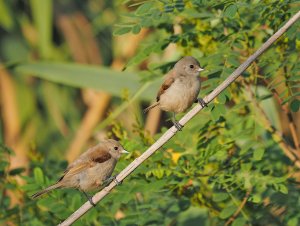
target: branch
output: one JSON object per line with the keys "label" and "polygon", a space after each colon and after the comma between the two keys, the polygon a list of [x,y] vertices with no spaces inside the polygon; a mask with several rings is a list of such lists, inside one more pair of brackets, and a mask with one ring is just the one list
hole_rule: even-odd
{"label": "branch", "polygon": [[[207,96],[203,99],[206,103],[210,103],[212,101],[224,90],[240,76],[251,64],[253,62],[264,52],[282,35],[300,18],[300,11],[298,11],[287,23],[274,34],[252,55],[232,73],[229,77]],[[174,126],[169,129],[151,146],[139,157],[137,158],[122,171],[116,176],[117,181],[122,181],[136,169],[140,165],[148,158],[153,154],[169,140],[177,133],[177,129]],[[62,226],[66,226],[70,225],[78,219],[93,207],[90,202],[86,202],[76,211],[67,219],[59,225]],[[102,190],[97,193],[93,197],[93,202],[97,203],[110,193],[113,188],[117,186],[116,181],[112,181],[109,185]],[[189,121],[199,112],[203,109],[200,105],[197,105],[187,113],[179,122],[181,125],[185,125]]]}
{"label": "branch", "polygon": [[250,191],[247,191],[245,196],[242,201],[238,207],[238,208],[235,212],[232,217],[230,217],[228,221],[223,225],[226,226],[227,226],[231,224],[236,218],[240,213],[247,202],[248,199],[250,195]]}

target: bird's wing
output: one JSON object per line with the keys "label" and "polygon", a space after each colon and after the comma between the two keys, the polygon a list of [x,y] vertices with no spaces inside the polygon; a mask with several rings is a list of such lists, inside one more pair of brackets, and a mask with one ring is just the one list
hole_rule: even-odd
{"label": "bird's wing", "polygon": [[79,161],[77,160],[75,164],[72,164],[65,170],[64,175],[58,180],[60,181],[64,178],[73,176],[77,174],[94,166],[98,163],[103,163],[107,161],[113,157],[108,152],[104,150],[99,147],[92,150],[89,153],[83,161]]}
{"label": "bird's wing", "polygon": [[160,99],[160,96],[173,84],[175,80],[175,76],[174,71],[171,71],[166,77],[158,92],[156,100],[157,100],[157,103]]}

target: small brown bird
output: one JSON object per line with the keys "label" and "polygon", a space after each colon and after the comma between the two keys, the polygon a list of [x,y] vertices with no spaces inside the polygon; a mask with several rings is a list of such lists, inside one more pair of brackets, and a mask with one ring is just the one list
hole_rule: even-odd
{"label": "small brown bird", "polygon": [[78,189],[83,192],[86,197],[87,197],[91,204],[95,206],[91,198],[86,193],[86,191],[90,191],[95,189],[99,187],[109,180],[110,180],[114,169],[122,153],[128,153],[118,142],[112,139],[108,139],[102,141],[97,145],[89,149],[78,157],[73,163],[68,166],[63,175],[56,183],[43,190],[40,191],[32,195],[32,198],[36,198],[52,190],[60,188],[74,188]]}
{"label": "small brown bird", "polygon": [[199,93],[200,89],[200,80],[199,73],[205,69],[200,67],[199,62],[195,58],[190,56],[186,56],[181,59],[177,62],[173,68],[166,76],[164,81],[159,90],[157,95],[156,102],[144,110],[144,113],[157,106],[162,110],[166,111],[173,112],[173,116],[172,120],[175,127],[179,130],[181,130],[183,126],[178,122],[177,122],[175,117],[176,113],[185,112],[194,102],[198,102],[202,107],[207,106],[203,99],[197,97]]}

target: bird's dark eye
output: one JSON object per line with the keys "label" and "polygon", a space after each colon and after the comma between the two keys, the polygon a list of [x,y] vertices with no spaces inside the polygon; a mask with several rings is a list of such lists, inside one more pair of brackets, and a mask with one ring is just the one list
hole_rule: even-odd
{"label": "bird's dark eye", "polygon": [[194,69],[194,65],[193,65],[188,66],[192,69],[193,67]]}
{"label": "bird's dark eye", "polygon": [[114,150],[118,150],[118,147],[114,147]]}

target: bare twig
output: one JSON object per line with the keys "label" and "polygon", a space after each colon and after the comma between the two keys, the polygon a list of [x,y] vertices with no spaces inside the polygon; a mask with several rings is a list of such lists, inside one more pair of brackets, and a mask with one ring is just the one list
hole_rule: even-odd
{"label": "bare twig", "polygon": [[250,195],[250,191],[247,191],[245,196],[244,197],[242,201],[233,215],[228,220],[224,225],[225,226],[227,226],[231,224],[236,218],[240,213],[247,202],[248,199]]}
{"label": "bare twig", "polygon": [[[209,103],[213,100],[224,90],[240,76],[250,65],[254,61],[264,52],[283,34],[299,19],[300,15],[300,11],[298,11],[288,22],[273,35],[252,55],[232,73],[229,77],[207,96],[203,100]],[[122,181],[136,169],[140,165],[148,158],[153,154],[169,140],[177,133],[177,129],[173,126],[168,130],[151,146],[139,157],[137,158],[122,171],[120,173],[117,177],[117,181]],[[59,225],[66,226],[71,224],[81,217],[83,215],[91,208],[93,207],[90,202],[86,202],[66,220]],[[99,192],[93,196],[93,202],[97,203],[110,193],[110,191],[118,184],[115,180],[109,184],[109,185]],[[187,113],[179,122],[182,125],[184,125],[196,115],[203,108],[199,105],[197,105]]]}

